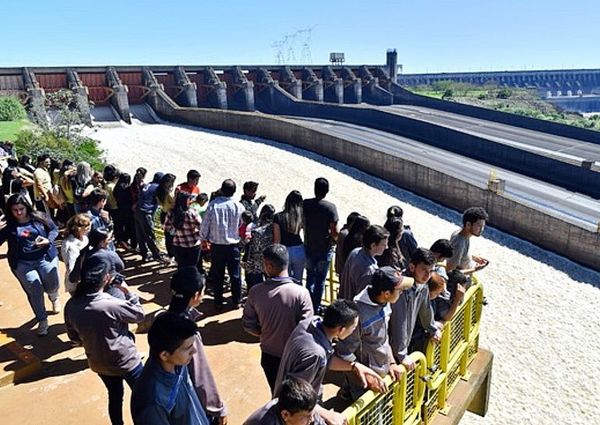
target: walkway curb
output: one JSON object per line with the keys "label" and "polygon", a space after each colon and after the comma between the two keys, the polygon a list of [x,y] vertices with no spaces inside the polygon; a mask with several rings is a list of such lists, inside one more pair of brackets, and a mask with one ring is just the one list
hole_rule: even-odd
{"label": "walkway curb", "polygon": [[42,367],[40,360],[29,350],[26,349],[13,339],[5,334],[0,332],[0,360],[1,364],[0,373],[0,388],[15,383],[40,371]]}

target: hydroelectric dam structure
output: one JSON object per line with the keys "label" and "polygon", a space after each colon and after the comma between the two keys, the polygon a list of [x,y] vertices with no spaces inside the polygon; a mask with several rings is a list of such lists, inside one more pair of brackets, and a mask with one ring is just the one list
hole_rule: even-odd
{"label": "hydroelectric dam structure", "polygon": [[484,206],[491,216],[489,224],[600,271],[600,232],[600,132],[510,114],[416,95],[397,83],[397,52],[390,50],[385,65],[256,65],[222,66],[212,65],[154,66],[52,67],[0,68],[0,95],[14,95],[27,105],[30,114],[38,119],[47,117],[45,94],[60,90],[70,90],[75,94],[76,104],[88,123],[109,119],[129,124],[133,118],[152,121],[154,116],[166,121],[267,138],[312,151],[347,164],[459,211],[474,205]]}

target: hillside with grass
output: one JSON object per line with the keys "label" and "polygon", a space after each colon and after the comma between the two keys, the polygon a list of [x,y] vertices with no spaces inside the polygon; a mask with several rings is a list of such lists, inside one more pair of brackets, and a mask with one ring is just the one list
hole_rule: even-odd
{"label": "hillside with grass", "polygon": [[541,98],[535,89],[527,89],[500,87],[494,84],[478,85],[448,81],[442,81],[431,84],[405,88],[414,93],[436,98],[525,116],[600,131],[600,114],[593,115],[585,117],[581,114],[564,111]]}

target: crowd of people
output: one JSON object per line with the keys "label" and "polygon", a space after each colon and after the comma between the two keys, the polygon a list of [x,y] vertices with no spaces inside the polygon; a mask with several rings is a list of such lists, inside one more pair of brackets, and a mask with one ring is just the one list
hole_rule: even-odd
{"label": "crowd of people", "polygon": [[[386,392],[385,375],[398,379],[415,366],[409,354],[424,348],[428,340],[439,340],[443,324],[453,316],[471,282],[471,275],[489,264],[486,259],[470,254],[470,238],[482,235],[488,216],[483,207],[468,208],[463,215],[463,226],[447,239],[438,239],[428,249],[419,245],[410,227],[405,224],[401,206],[391,206],[382,216],[383,226],[356,212],[350,213],[340,231],[337,207],[327,199],[329,184],[325,177],[314,180],[314,196],[307,199],[297,190],[290,191],[280,212],[258,194],[258,182],[244,182],[240,199],[236,201],[237,183],[228,178],[211,194],[200,191],[200,172],[191,169],[179,185],[174,174],[157,172],[148,180],[146,168],[138,168],[133,177],[108,164],[100,173],[86,163],[56,162],[47,155],[38,156],[35,168],[9,154],[2,172],[4,215],[0,223],[0,244],[7,242],[9,267],[23,288],[38,324],[37,335],[44,336],[49,332],[44,293],[49,297],[54,314],[61,311],[58,249],[66,271],[62,281],[69,298],[63,312],[69,340],[85,349],[90,369],[98,375],[107,389],[111,424],[123,424],[124,382],[132,388],[131,411],[134,424],[227,424],[228,413],[206,357],[197,323],[205,286],[211,288],[215,310],[242,308],[242,329],[260,339],[261,365],[273,398],[246,420],[246,425],[347,423],[342,414],[322,407],[323,383],[334,370],[344,380],[338,396],[351,402],[368,390]],[[128,325],[145,320],[144,308],[126,282],[121,252],[136,252],[140,262],[156,261],[176,269],[170,280],[172,299],[167,312],[158,315],[148,331],[149,357],[144,365]],[[339,277],[339,296],[325,307],[322,303],[325,282],[335,255],[334,268]],[[164,254],[157,237],[157,227],[164,232]]]}

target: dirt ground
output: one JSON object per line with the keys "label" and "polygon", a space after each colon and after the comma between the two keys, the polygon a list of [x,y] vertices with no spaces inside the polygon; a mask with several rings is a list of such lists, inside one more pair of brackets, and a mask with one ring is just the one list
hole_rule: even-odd
{"label": "dirt ground", "polygon": [[[3,424],[39,425],[44,424],[78,425],[82,423],[92,425],[109,423],[106,391],[98,376],[88,368],[86,357],[82,348],[72,348],[68,341],[62,313],[49,316],[49,334],[45,337],[38,337],[32,330],[35,326],[32,313],[24,293],[7,265],[5,246],[0,249],[0,302],[4,303],[0,309],[0,330],[34,354],[42,361],[42,370],[18,383],[0,388],[0,408]],[[259,364],[260,350],[256,338],[244,333],[241,326],[241,310],[229,311],[216,315],[210,300],[206,299],[199,309],[205,315],[199,323],[210,364],[221,394],[230,412],[229,425],[241,424],[250,413],[270,399],[268,386]],[[125,255],[127,282],[140,294],[146,313],[151,313],[167,305],[170,298],[168,287],[169,276],[175,270],[153,263],[144,266],[136,262],[137,256]],[[148,350],[146,334],[137,334],[136,344],[146,357]],[[15,362],[4,354],[0,359],[1,373],[15,367]],[[131,423],[128,406],[130,393],[127,388],[124,403],[126,423]],[[63,307],[69,296],[65,293],[61,295]],[[61,262],[61,276],[65,271]],[[45,307],[50,308],[48,299]]]}

